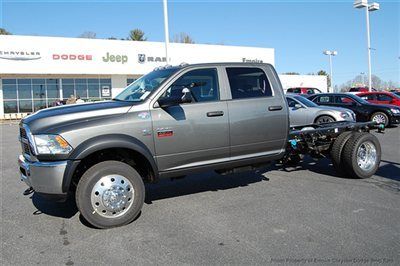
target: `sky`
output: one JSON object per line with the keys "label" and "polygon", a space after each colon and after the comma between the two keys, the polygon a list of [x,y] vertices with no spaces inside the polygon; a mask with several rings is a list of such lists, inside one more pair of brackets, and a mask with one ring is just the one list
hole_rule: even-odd
{"label": "sky", "polygon": [[[315,73],[321,70],[329,71],[329,58],[321,52],[325,50],[336,50],[339,54],[333,58],[333,70],[334,84],[339,85],[346,82],[362,72],[367,73],[367,54],[365,9],[354,9],[352,0],[323,1],[267,0],[240,1],[236,0],[198,1],[168,0],[170,38],[181,32],[187,33],[198,43],[275,48],[275,65],[279,73],[296,72],[303,74]],[[72,0],[68,1],[0,0],[0,26],[13,34],[22,35],[76,37],[86,31],[96,32],[98,39],[111,37],[126,38],[131,29],[138,28],[144,31],[149,41],[164,41],[163,14],[162,0],[136,1],[132,0],[84,1]],[[400,0],[377,0],[380,4],[380,11],[370,12],[372,59],[372,73],[387,81],[391,80],[400,84]]]}

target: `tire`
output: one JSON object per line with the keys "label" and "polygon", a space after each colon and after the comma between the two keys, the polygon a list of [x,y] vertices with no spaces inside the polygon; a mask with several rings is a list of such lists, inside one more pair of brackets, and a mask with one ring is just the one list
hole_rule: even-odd
{"label": "tire", "polygon": [[389,119],[387,115],[385,113],[381,112],[377,112],[373,113],[371,117],[371,121],[374,121],[384,125],[386,128],[389,124]]}
{"label": "tire", "polygon": [[315,121],[316,124],[327,123],[335,122],[336,120],[332,117],[328,115],[323,115],[318,117],[317,117]]}
{"label": "tire", "polygon": [[81,178],[77,186],[76,195],[76,204],[81,214],[85,220],[95,227],[100,228],[110,228],[125,225],[133,221],[139,214],[143,205],[145,196],[145,189],[143,181],[141,177],[137,171],[129,165],[118,161],[104,161],[93,166],[86,171]]}
{"label": "tire", "polygon": [[333,143],[332,147],[331,148],[330,155],[333,166],[337,173],[342,176],[345,176],[345,172],[342,166],[342,157],[343,149],[348,140],[355,134],[351,131],[347,131],[340,134]]}
{"label": "tire", "polygon": [[378,139],[373,135],[369,133],[360,133],[356,132],[358,133],[353,134],[349,140],[345,144],[342,155],[342,163],[348,178],[368,178],[372,176],[377,170],[379,166],[381,158],[381,147]]}

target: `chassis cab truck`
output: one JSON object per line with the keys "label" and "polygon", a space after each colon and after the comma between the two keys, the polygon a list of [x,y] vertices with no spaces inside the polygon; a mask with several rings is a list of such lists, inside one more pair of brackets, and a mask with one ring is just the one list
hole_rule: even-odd
{"label": "chassis cab truck", "polygon": [[265,163],[276,160],[295,163],[305,154],[332,156],[333,164],[343,175],[364,178],[374,175],[380,163],[380,145],[376,138],[367,132],[376,125],[372,123],[340,123],[313,125],[289,129],[288,109],[279,78],[273,67],[269,64],[247,63],[213,63],[159,68],[135,81],[116,97],[109,101],[61,106],[39,111],[21,120],[19,135],[22,151],[19,161],[21,179],[35,192],[52,200],[64,199],[71,193],[75,199],[77,206],[83,217],[95,227],[106,228],[124,225],[134,220],[141,210],[145,196],[145,183],[155,182],[161,178],[179,177],[198,171],[215,170],[219,173],[227,173],[256,168]]}

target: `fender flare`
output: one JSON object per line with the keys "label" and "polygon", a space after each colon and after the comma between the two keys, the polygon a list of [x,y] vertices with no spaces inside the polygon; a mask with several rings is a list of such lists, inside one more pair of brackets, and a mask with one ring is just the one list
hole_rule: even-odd
{"label": "fender flare", "polygon": [[151,167],[156,179],[158,179],[158,168],[155,160],[150,150],[139,140],[133,137],[127,135],[121,134],[108,134],[91,138],[83,142],[73,150],[68,159],[67,167],[64,175],[62,187],[63,192],[67,192],[69,189],[73,174],[81,161],[82,160],[91,154],[98,151],[111,148],[123,148],[132,150],[142,155],[149,163]]}

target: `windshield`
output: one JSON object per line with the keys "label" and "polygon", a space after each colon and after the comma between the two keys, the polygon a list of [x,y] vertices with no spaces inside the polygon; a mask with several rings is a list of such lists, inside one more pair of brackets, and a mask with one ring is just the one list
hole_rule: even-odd
{"label": "windshield", "polygon": [[159,88],[162,82],[168,78],[175,73],[179,69],[175,68],[169,68],[167,69],[157,70],[150,73],[138,79],[132,83],[127,87],[118,95],[113,99],[115,100],[126,101],[139,102],[143,101],[154,91]]}
{"label": "windshield", "polygon": [[307,107],[318,107],[318,105],[311,101],[301,96],[295,96],[294,98],[298,101],[305,105]]}

